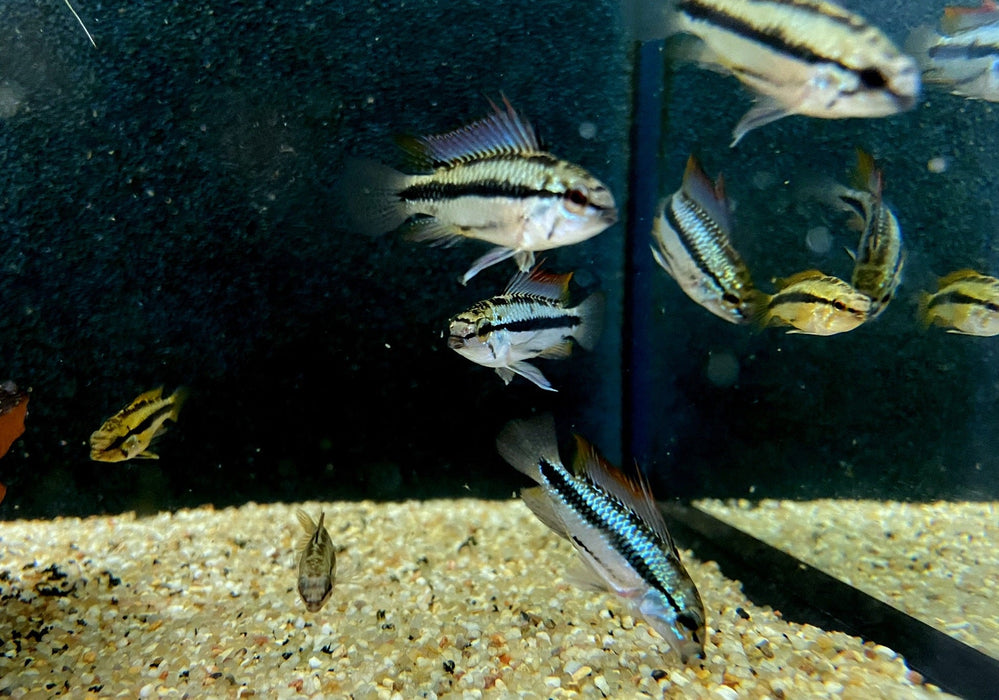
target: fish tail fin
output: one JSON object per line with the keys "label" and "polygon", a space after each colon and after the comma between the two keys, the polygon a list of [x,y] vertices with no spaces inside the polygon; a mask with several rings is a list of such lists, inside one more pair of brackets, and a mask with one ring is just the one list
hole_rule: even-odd
{"label": "fish tail fin", "polygon": [[749,292],[746,304],[747,308],[747,321],[757,332],[761,332],[770,325],[771,317],[769,303],[772,297],[768,294],[759,290],[754,289]]}
{"label": "fish tail fin", "polygon": [[930,48],[938,42],[941,37],[931,26],[925,25],[921,25],[914,29],[909,35],[905,42],[904,51],[915,58],[919,64],[924,70],[930,67],[929,52]]}
{"label": "fish tail fin", "polygon": [[553,417],[548,413],[528,419],[510,421],[501,431],[497,438],[497,451],[506,461],[518,470],[541,484],[542,479],[539,468],[539,461],[543,459],[553,464],[561,464],[558,452],[557,436]]}
{"label": "fish tail fin", "polygon": [[585,349],[589,351],[593,350],[599,338],[602,331],[605,306],[605,296],[600,292],[595,292],[578,305],[575,309],[581,320],[574,336],[577,342]]}
{"label": "fish tail fin", "polygon": [[675,6],[675,0],[621,0],[620,4],[623,23],[626,31],[633,40],[643,42],[664,39],[678,31]]}
{"label": "fish tail fin", "polygon": [[172,408],[170,418],[172,421],[177,422],[181,409],[191,394],[189,387],[181,386],[176,389],[171,396],[172,402]]}
{"label": "fish tail fin", "polygon": [[410,177],[390,167],[370,159],[349,157],[345,160],[337,190],[342,210],[345,214],[350,227],[368,236],[379,236],[397,228],[407,220],[408,214],[402,201],[398,198],[398,194],[405,188]]}
{"label": "fish tail fin", "polygon": [[921,291],[919,294],[917,310],[917,316],[921,329],[925,331],[931,326],[933,320],[929,311],[929,306],[932,296],[929,292]]}

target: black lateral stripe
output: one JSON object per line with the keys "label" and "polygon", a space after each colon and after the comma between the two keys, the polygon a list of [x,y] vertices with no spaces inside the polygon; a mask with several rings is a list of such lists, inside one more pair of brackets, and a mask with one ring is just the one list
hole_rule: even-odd
{"label": "black lateral stripe", "polygon": [[771,309],[780,304],[785,303],[814,303],[830,305],[837,303],[846,303],[839,300],[829,299],[807,292],[799,292],[795,292],[779,293],[773,297],[768,305]]}
{"label": "black lateral stripe", "polygon": [[931,47],[928,52],[930,58],[936,60],[970,60],[996,57],[999,53],[999,46],[990,45],[975,42],[964,45],[956,44],[940,45]]}
{"label": "black lateral stripe", "polygon": [[496,324],[484,324],[481,329],[480,334],[484,334],[495,331],[504,330],[515,332],[526,332],[551,329],[564,328],[570,329],[580,324],[582,319],[578,316],[569,314],[559,317],[539,317],[523,319]]}
{"label": "black lateral stripe", "polygon": [[[786,37],[780,30],[775,28],[770,31],[759,29],[742,19],[727,14],[722,11],[694,0],[681,0],[677,7],[692,18],[710,23],[810,64],[821,63],[833,63],[852,73],[854,69],[836,60],[820,55],[806,45]],[[851,18],[834,15],[822,15],[829,20],[842,25],[853,31],[864,27]],[[770,0],[775,4],[804,7],[814,12],[813,6],[802,4],[793,0]]]}
{"label": "black lateral stripe", "polygon": [[469,196],[506,198],[515,199],[525,199],[533,197],[548,198],[561,198],[563,193],[523,186],[500,180],[485,180],[466,184],[444,183],[436,183],[432,182],[408,187],[399,192],[398,196],[401,201],[435,201],[461,198]]}
{"label": "black lateral stripe", "polygon": [[[715,285],[723,294],[727,292],[726,287],[700,254],[697,246],[690,245],[688,236],[676,216],[671,202],[667,209],[667,220],[674,229],[683,239],[685,249],[700,270],[713,281]],[[708,218],[701,208],[697,206],[689,197],[683,196],[684,201],[697,211],[699,221]]]}
{"label": "black lateral stripe", "polygon": [[[582,517],[591,526],[609,535],[612,545],[616,551],[620,553],[645,582],[663,595],[669,604],[679,615],[683,609],[636,550],[632,542],[613,529],[608,528],[607,523],[585,500],[574,485],[565,478],[565,470],[550,463],[544,459],[540,459],[538,465],[541,476],[545,479],[561,500]],[[670,549],[632,511],[604,491],[605,496],[619,506],[621,512],[626,514],[631,526],[640,531],[655,542],[660,551],[666,552]],[[587,483],[590,488],[597,488]]]}
{"label": "black lateral stripe", "polygon": [[168,403],[154,411],[133,428],[122,434],[118,435],[112,443],[105,449],[113,449],[120,448],[126,439],[132,436],[141,434],[155,425],[156,421],[172,411],[172,405]]}
{"label": "black lateral stripe", "polygon": [[928,306],[930,308],[946,304],[981,306],[992,312],[999,312],[999,303],[989,301],[977,298],[963,292],[955,291],[939,293],[930,299]]}

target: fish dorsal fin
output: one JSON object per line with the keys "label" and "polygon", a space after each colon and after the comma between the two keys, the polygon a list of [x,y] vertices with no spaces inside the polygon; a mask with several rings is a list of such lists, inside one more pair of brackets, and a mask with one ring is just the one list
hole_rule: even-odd
{"label": "fish dorsal fin", "polygon": [[959,6],[945,7],[940,23],[941,30],[946,34],[951,35],[956,33],[999,21],[999,6],[992,0],[983,0],[982,5],[977,8]]}
{"label": "fish dorsal fin", "polygon": [[781,290],[798,283],[809,280],[821,279],[829,276],[817,269],[812,269],[796,273],[789,277],[785,278],[780,278],[775,281],[776,286]]}
{"label": "fish dorsal fin", "polygon": [[504,290],[504,294],[524,294],[541,297],[566,304],[569,297],[569,283],[573,275],[573,272],[562,274],[547,272],[541,269],[539,264],[528,272],[521,272],[515,275]]}
{"label": "fish dorsal fin", "polygon": [[853,185],[858,188],[872,195],[876,204],[880,204],[883,184],[883,173],[877,166],[873,156],[862,148],[856,147],[857,165],[853,177]]}
{"label": "fish dorsal fin", "polygon": [[973,278],[982,278],[982,274],[972,269],[963,269],[951,272],[939,279],[938,284],[938,290],[941,290],[948,286],[960,281]]}
{"label": "fish dorsal fin", "polygon": [[163,385],[160,386],[145,392],[141,394],[137,397],[129,404],[129,408],[136,407],[157,401],[158,401],[162,398]]}
{"label": "fish dorsal fin", "polygon": [[453,131],[441,134],[421,137],[402,137],[397,140],[418,165],[425,167],[451,166],[481,158],[505,154],[525,154],[542,152],[542,149],[532,126],[515,111],[507,99],[503,97],[503,109],[490,100],[494,114]]}
{"label": "fish dorsal fin", "polygon": [[731,232],[731,211],[725,194],[723,178],[720,174],[714,184],[704,170],[696,156],[691,155],[688,159],[683,179],[682,190],[684,194],[704,209],[710,217],[728,236]]}
{"label": "fish dorsal fin", "polygon": [[675,547],[666,527],[664,519],[652,494],[648,482],[639,470],[636,478],[631,478],[605,460],[589,442],[579,435],[575,435],[577,446],[574,462],[574,470],[577,475],[584,475],[594,484],[613,496],[638,516],[646,525],[660,536],[675,552]]}

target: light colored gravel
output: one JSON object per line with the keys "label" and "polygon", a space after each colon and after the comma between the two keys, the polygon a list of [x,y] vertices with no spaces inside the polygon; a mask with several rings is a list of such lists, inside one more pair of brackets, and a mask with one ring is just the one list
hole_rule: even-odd
{"label": "light colored gravel", "polygon": [[[132,516],[0,522],[0,696],[17,698],[84,697],[294,698],[303,697],[356,698],[655,697],[708,699],[838,697],[859,699],[949,697],[922,682],[892,650],[837,632],[785,622],[772,610],[755,606],[742,595],[737,582],[722,577],[714,562],[700,563],[687,554],[687,565],[704,598],[708,617],[707,659],[701,667],[682,667],[663,654],[669,647],[612,596],[576,590],[561,579],[575,556],[568,545],[537,522],[521,502],[462,501],[322,503],[342,568],[351,568],[322,612],[307,614],[295,590],[296,504],[257,505],[221,510],[202,508],[138,519]],[[303,505],[315,518],[321,504]]]}
{"label": "light colored gravel", "polygon": [[956,502],[910,503],[870,501],[824,500],[802,502],[765,500],[759,502],[706,500],[695,503],[697,507],[742,530],[995,657],[999,657],[999,526],[999,505],[994,502]]}

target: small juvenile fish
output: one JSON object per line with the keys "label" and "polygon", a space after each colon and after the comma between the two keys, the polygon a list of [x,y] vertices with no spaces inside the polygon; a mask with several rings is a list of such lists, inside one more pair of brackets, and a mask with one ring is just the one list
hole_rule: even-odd
{"label": "small juvenile fish", "polygon": [[123,409],[105,421],[101,427],[90,436],[91,460],[116,463],[134,458],[158,459],[158,455],[148,450],[152,441],[165,431],[164,421],[169,420],[176,422],[181,408],[188,395],[188,390],[182,386],[165,399],[161,397],[163,387],[160,386],[139,396]]}
{"label": "small juvenile fish", "polygon": [[854,179],[857,189],[839,187],[837,194],[839,200],[853,211],[857,218],[855,224],[862,231],[856,254],[850,253],[855,261],[851,281],[853,288],[872,299],[868,320],[875,318],[882,313],[893,296],[901,280],[901,275],[905,260],[901,228],[893,211],[882,200],[883,175],[868,152],[857,149],[858,163]]}
{"label": "small juvenile fish", "polygon": [[493,368],[507,385],[517,373],[544,390],[556,391],[540,371],[526,360],[535,359],[564,359],[571,355],[573,339],[586,349],[591,350],[598,339],[602,323],[604,300],[602,294],[594,293],[576,307],[568,307],[570,273],[562,275],[548,273],[536,268],[527,273],[520,272],[514,276],[502,294],[476,303],[467,310],[451,318],[449,322],[448,346],[463,356],[478,364]]}
{"label": "small juvenile fish", "polygon": [[652,231],[655,245],[652,249],[654,258],[690,298],[720,318],[735,324],[749,323],[756,314],[756,308],[767,301],[765,295],[755,289],[749,270],[731,243],[731,215],[721,175],[713,185],[695,157],[689,156],[681,188],[670,197],[661,201]]}
{"label": "small juvenile fish", "polygon": [[[735,127],[733,147],[747,132],[788,115],[797,114],[821,118],[882,117],[913,108],[920,90],[920,75],[915,61],[899,51],[885,34],[859,16],[831,2],[820,0],[622,0],[625,12],[633,22],[661,25],[660,37],[683,33],[701,40],[696,44],[687,43],[679,52],[680,56],[733,75],[758,96],[756,104]],[[639,27],[639,34],[649,35],[649,30]]]}
{"label": "small juvenile fish", "polygon": [[980,8],[946,7],[940,25],[942,34],[927,26],[919,27],[911,33],[906,43],[906,49],[919,60],[925,82],[940,84],[948,88],[952,94],[999,103],[999,7],[989,0],[985,0]]}
{"label": "small juvenile fish", "polygon": [[938,280],[938,291],[932,294],[922,292],[920,303],[920,316],[925,326],[935,324],[948,328],[949,333],[979,336],[994,336],[999,334],[999,279],[981,274],[973,270],[967,269],[953,272]]}
{"label": "small juvenile fish", "polygon": [[404,147],[426,174],[407,175],[377,163],[356,159],[347,160],[343,182],[344,203],[355,227],[372,236],[393,230],[408,221],[409,238],[450,244],[466,237],[488,242],[497,246],[474,262],[461,281],[465,283],[484,268],[513,257],[522,272],[533,267],[535,252],[577,243],[598,234],[618,220],[614,199],[605,185],[579,166],[560,159],[543,150],[532,127],[504,99],[505,111],[493,104],[494,114],[450,133],[404,140]]}
{"label": "small juvenile fish", "polygon": [[324,526],[325,514],[322,510],[317,524],[306,512],[300,509],[296,513],[297,519],[305,532],[297,549],[301,553],[298,571],[298,591],[309,612],[317,612],[323,607],[332,594],[336,571],[336,556],[333,544],[328,532]]}
{"label": "small juvenile fish", "polygon": [[852,330],[867,320],[871,306],[871,299],[852,288],[850,284],[836,277],[827,275],[817,270],[808,270],[778,282],[779,291],[769,298],[760,318],[762,325],[789,325],[795,328],[787,332],[827,336]]}
{"label": "small juvenile fish", "polygon": [[508,423],[496,440],[500,456],[541,486],[522,490],[522,498],[535,515],[548,527],[571,543],[582,560],[583,569],[576,577],[578,584],[587,589],[609,591],[619,596],[659,634],[680,657],[682,662],[704,658],[705,624],[704,607],[696,587],[684,567],[646,480],[640,476],[633,480],[605,461],[587,441],[576,435],[577,452],[572,473],[561,464],[553,421],[549,415],[535,419]]}

